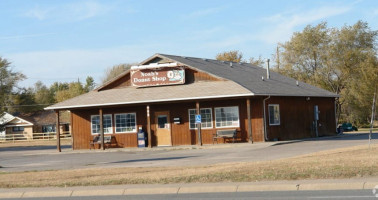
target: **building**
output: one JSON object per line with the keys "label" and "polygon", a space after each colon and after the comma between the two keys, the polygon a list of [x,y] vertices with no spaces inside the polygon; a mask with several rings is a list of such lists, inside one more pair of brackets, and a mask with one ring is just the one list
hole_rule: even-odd
{"label": "building", "polygon": [[[12,115],[6,112],[3,113],[0,117],[0,125],[5,128],[0,132],[0,138],[5,138],[7,135],[7,139],[25,139],[29,140],[35,138],[39,139],[40,133],[55,133],[56,129],[56,123],[55,112],[51,110],[46,111],[39,111],[28,113],[19,113]],[[61,133],[65,133],[69,132],[70,128],[70,112],[61,112],[60,131]],[[37,137],[34,136],[37,132]]]}
{"label": "building", "polygon": [[15,116],[12,115],[6,112],[4,112],[0,117],[0,127],[1,125],[2,129],[0,132],[0,139],[11,138],[12,136],[18,139],[21,138],[32,139],[33,137],[33,123],[22,118]]}
{"label": "building", "polygon": [[[88,93],[48,107],[47,110],[71,110],[73,149],[87,149],[94,135],[101,134],[101,125],[104,134],[114,136],[116,147],[137,147],[137,134],[139,127],[148,134],[148,140],[149,146],[170,146],[199,144],[198,138],[201,134],[201,144],[213,144],[213,134],[218,130],[227,129],[236,129],[239,142],[287,140],[336,134],[335,109],[335,102],[336,94],[284,76],[257,66],[246,63],[227,62],[215,60],[162,54],[155,54],[130,70],[123,73],[114,79]],[[199,135],[195,121],[196,113],[201,113],[201,129]],[[217,142],[224,142],[221,138]]]}

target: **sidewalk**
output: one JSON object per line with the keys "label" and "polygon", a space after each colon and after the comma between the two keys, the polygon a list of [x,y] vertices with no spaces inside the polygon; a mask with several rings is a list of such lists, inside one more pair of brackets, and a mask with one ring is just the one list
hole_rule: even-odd
{"label": "sidewalk", "polygon": [[314,190],[357,190],[378,188],[378,177],[372,178],[345,179],[315,180],[280,181],[232,183],[216,183],[204,184],[200,183],[186,184],[172,184],[162,185],[158,184],[154,185],[125,185],[103,186],[79,187],[53,188],[26,188],[0,189],[0,198],[22,198],[45,197],[66,197],[89,196],[137,195],[144,194],[173,194],[196,193],[234,192],[272,191],[291,191]]}

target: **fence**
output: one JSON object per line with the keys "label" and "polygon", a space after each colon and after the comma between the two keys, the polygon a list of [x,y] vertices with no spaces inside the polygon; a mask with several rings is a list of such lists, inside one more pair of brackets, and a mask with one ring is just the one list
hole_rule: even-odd
{"label": "fence", "polygon": [[[7,134],[4,136],[0,136],[0,142],[16,142],[21,141],[19,142],[26,141],[36,141],[51,140],[55,140],[56,138],[56,133],[54,132],[48,132],[46,133],[33,133],[32,136],[25,133],[15,134]],[[64,139],[65,138],[69,139],[71,138],[71,134],[69,131],[68,131],[61,132],[60,137],[60,138]]]}

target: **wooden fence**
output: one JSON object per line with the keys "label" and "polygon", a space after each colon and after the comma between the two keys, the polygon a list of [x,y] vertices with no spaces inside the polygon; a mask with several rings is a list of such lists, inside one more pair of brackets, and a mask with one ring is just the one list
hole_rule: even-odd
{"label": "wooden fence", "polygon": [[[18,134],[7,134],[4,136],[0,136],[0,142],[5,142],[32,141],[36,141],[51,140],[56,140],[56,133],[54,132],[49,132],[45,133],[33,133],[33,135],[31,136],[27,134],[22,133]],[[69,139],[71,138],[71,134],[69,131],[68,131],[61,132],[60,137],[60,138],[64,139],[65,138]]]}

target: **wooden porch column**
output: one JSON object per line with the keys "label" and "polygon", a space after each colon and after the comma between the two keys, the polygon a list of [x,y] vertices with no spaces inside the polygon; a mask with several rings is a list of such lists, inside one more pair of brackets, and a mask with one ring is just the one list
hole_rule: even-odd
{"label": "wooden porch column", "polygon": [[[197,123],[197,127],[198,141],[198,145],[202,146],[202,142],[201,131],[201,123],[199,123],[198,125]],[[200,115],[200,106],[198,100],[196,103],[196,115]]]}
{"label": "wooden porch column", "polygon": [[248,129],[249,143],[253,144],[251,143],[253,143],[252,130],[251,115],[251,111],[250,100],[248,97],[246,101],[247,107],[247,111],[248,125]]}
{"label": "wooden porch column", "polygon": [[56,116],[56,132],[57,144],[57,148],[58,152],[61,152],[61,148],[60,135],[60,121],[59,110],[55,110]]}
{"label": "wooden porch column", "polygon": [[100,124],[100,133],[101,137],[100,135],[101,141],[101,147],[104,151],[105,150],[104,141],[104,137],[103,122],[103,111],[101,107],[99,110],[99,116],[100,120],[99,118]]}
{"label": "wooden porch column", "polygon": [[146,106],[147,118],[147,125],[148,141],[148,147],[151,148],[152,148],[152,144],[151,133],[151,127],[150,112],[150,106],[148,105]]}

